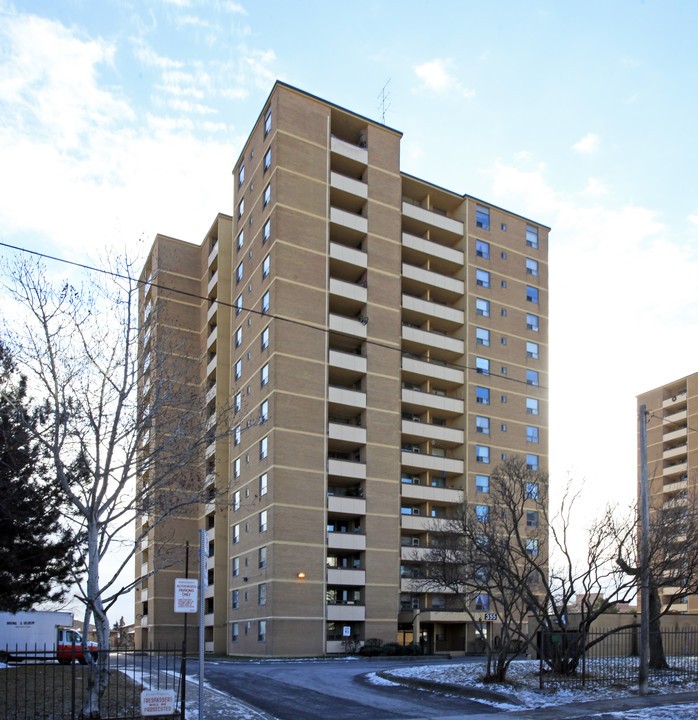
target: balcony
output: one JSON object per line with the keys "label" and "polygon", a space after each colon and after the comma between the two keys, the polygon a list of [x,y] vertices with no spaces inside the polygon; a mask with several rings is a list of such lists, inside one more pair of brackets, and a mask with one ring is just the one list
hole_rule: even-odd
{"label": "balcony", "polygon": [[148,598],[148,589],[145,587],[141,589],[141,593],[140,596],[141,602],[147,602]]}
{"label": "balcony", "polygon": [[328,428],[328,439],[335,440],[341,443],[346,443],[352,445],[362,445],[366,443],[366,429],[356,425],[341,423],[330,422]]}
{"label": "balcony", "polygon": [[327,548],[333,550],[350,550],[361,551],[366,549],[366,536],[358,533],[336,532],[327,532]]}
{"label": "balcony", "polygon": [[406,530],[424,532],[446,532],[449,528],[450,520],[446,518],[433,518],[428,516],[406,515],[401,515],[401,529]]}
{"label": "balcony", "polygon": [[402,467],[408,470],[419,472],[430,471],[442,473],[445,475],[455,475],[463,473],[463,460],[433,455],[424,454],[407,451],[401,451],[401,463]]}
{"label": "balcony", "polygon": [[687,428],[682,428],[665,433],[662,438],[663,442],[667,443],[686,438],[688,432]]}
{"label": "balcony", "polygon": [[213,274],[209,280],[208,284],[207,295],[210,296],[213,291],[216,287],[218,282],[218,269]]}
{"label": "balcony", "polygon": [[357,213],[353,213],[336,207],[330,207],[330,223],[362,235],[366,235],[368,230],[367,218]]}
{"label": "balcony", "polygon": [[219,253],[219,245],[217,241],[216,241],[211,250],[208,256],[208,267],[212,266]]}
{"label": "balcony", "polygon": [[204,596],[206,599],[213,598],[215,595],[215,585],[213,584],[209,584],[211,585],[208,585],[205,591]]}
{"label": "balcony", "polygon": [[209,389],[206,394],[205,399],[205,405],[207,405],[212,401],[213,401],[216,396],[216,386],[215,382],[214,382],[213,386],[209,388]]}
{"label": "balcony", "polygon": [[348,372],[362,375],[366,373],[367,367],[367,362],[365,357],[353,353],[349,353],[331,349],[329,352],[329,364],[331,368],[348,371]]}
{"label": "balcony", "polygon": [[147,627],[148,625],[148,615],[143,615],[140,621],[141,627]]}
{"label": "balcony", "polygon": [[330,260],[333,260],[349,264],[358,268],[367,269],[368,263],[366,253],[358,249],[334,242],[330,242]]}
{"label": "balcony", "polygon": [[330,331],[337,332],[347,335],[349,335],[363,339],[367,337],[367,326],[358,320],[341,315],[329,313],[329,327]]}
{"label": "balcony", "polygon": [[365,285],[349,282],[331,276],[329,284],[330,303],[333,310],[346,313],[357,312],[363,308],[367,302],[367,290]]}
{"label": "balcony", "polygon": [[433,487],[429,485],[419,485],[411,483],[401,483],[401,497],[404,499],[435,502],[439,503],[460,504],[463,502],[463,491],[455,488],[445,488]]}
{"label": "balcony", "polygon": [[426,301],[416,297],[402,293],[402,309],[423,319],[435,319],[439,321],[439,325],[453,329],[463,325],[465,319],[463,311],[443,304]]}
{"label": "balcony", "polygon": [[411,439],[415,438],[419,441],[428,440],[434,440],[443,445],[459,445],[464,443],[464,432],[460,429],[403,419],[401,429],[402,435],[407,436],[405,439]]}
{"label": "balcony", "polygon": [[327,583],[331,585],[357,586],[361,586],[365,585],[365,571],[357,569],[340,569],[328,568],[327,573]]}
{"label": "balcony", "polygon": [[[429,270],[403,262],[402,269],[403,284],[409,292],[411,286],[418,290],[422,290],[427,288],[433,291],[435,296],[444,298],[446,302],[455,302],[464,295],[465,289],[464,282],[451,276]],[[414,292],[418,296],[422,292]]]}
{"label": "balcony", "polygon": [[418,253],[436,261],[437,266],[447,272],[455,272],[464,265],[464,253],[459,250],[404,232],[402,234],[402,244],[405,249],[411,251],[409,254]]}
{"label": "balcony", "polygon": [[662,488],[662,493],[671,493],[686,490],[688,489],[688,480],[680,480],[678,481],[666,484]]}
{"label": "balcony", "polygon": [[366,183],[343,174],[332,171],[330,175],[330,185],[331,189],[354,196],[357,198],[365,200],[368,196],[368,189]]}
{"label": "balcony", "polygon": [[207,323],[210,323],[212,319],[216,316],[218,307],[218,303],[214,301],[210,305],[207,312]]}
{"label": "balcony", "polygon": [[344,515],[358,515],[362,516],[366,514],[366,501],[362,498],[344,496],[328,495],[328,512],[332,513],[336,513]]}
{"label": "balcony", "polygon": [[207,351],[209,351],[213,345],[217,342],[217,326],[211,330],[208,336],[207,341]]}
{"label": "balcony", "polygon": [[415,406],[419,408],[437,410],[444,414],[457,415],[461,415],[464,411],[464,400],[440,394],[425,392],[404,388],[402,390],[401,397],[403,404]]}
{"label": "balcony", "polygon": [[687,443],[676,447],[668,449],[663,452],[663,459],[666,460],[673,459],[677,459],[683,457],[687,454],[688,450]]}
{"label": "balcony", "polygon": [[368,164],[368,153],[367,149],[346,141],[340,139],[337,137],[331,136],[330,148],[331,152],[365,166]]}
{"label": "balcony", "polygon": [[366,479],[366,467],[365,463],[347,460],[328,458],[328,474],[330,475],[352,479]]}
{"label": "balcony", "polygon": [[680,404],[686,402],[687,398],[687,391],[683,390],[668,398],[663,401],[662,406],[663,409],[669,408]]}
{"label": "balcony", "polygon": [[461,238],[464,233],[464,226],[462,222],[457,220],[452,219],[433,211],[424,208],[418,205],[403,201],[402,204],[402,211],[403,215],[420,223],[443,230]]}
{"label": "balcony", "polygon": [[366,393],[339,386],[328,386],[328,401],[335,404],[347,406],[360,409],[366,409]]}
{"label": "balcony", "polygon": [[214,373],[217,367],[217,356],[214,356],[209,362],[207,366],[207,377],[208,377]]}
{"label": "balcony", "polygon": [[336,605],[326,605],[327,621],[365,621],[365,606],[362,605],[338,604]]}
{"label": "balcony", "polygon": [[411,546],[401,546],[401,560],[423,562],[429,558],[430,551],[431,549],[427,547]]}
{"label": "balcony", "polygon": [[403,355],[401,364],[404,373],[422,377],[433,378],[448,386],[456,386],[463,385],[464,381],[464,371],[440,364],[410,357]]}
{"label": "balcony", "polygon": [[464,354],[464,341],[450,336],[434,332],[427,331],[407,325],[402,325],[402,340],[416,345],[422,350],[429,348],[433,348],[441,350],[454,356],[459,356]]}
{"label": "balcony", "polygon": [[687,419],[687,410],[683,409],[670,415],[666,415],[663,419],[665,424],[674,423],[678,423]]}
{"label": "balcony", "polygon": [[685,461],[664,468],[662,473],[663,477],[678,475],[686,475],[688,471],[688,463]]}

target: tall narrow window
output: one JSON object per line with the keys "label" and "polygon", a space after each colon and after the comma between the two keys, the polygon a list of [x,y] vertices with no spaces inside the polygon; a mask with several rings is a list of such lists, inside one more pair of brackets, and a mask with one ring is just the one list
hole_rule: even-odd
{"label": "tall narrow window", "polygon": [[260,476],[259,483],[260,497],[266,494],[268,489],[268,473],[264,473]]}
{"label": "tall narrow window", "polygon": [[236,478],[240,477],[241,469],[241,458],[237,457],[234,461],[234,478]]}
{"label": "tall narrow window", "polygon": [[242,248],[244,244],[244,231],[240,231],[240,232],[237,237],[237,248],[238,250]]}
{"label": "tall narrow window", "polygon": [[271,120],[272,116],[271,114],[271,110],[268,110],[265,116],[264,125],[264,136],[266,137],[269,133],[271,130]]}
{"label": "tall narrow window", "polygon": [[239,167],[238,176],[238,181],[239,187],[244,182],[245,176],[245,167],[244,160]]}
{"label": "tall narrow window", "polygon": [[244,213],[244,208],[245,204],[244,197],[240,202],[238,208],[238,218],[241,218]]}
{"label": "tall narrow window", "polygon": [[268,437],[265,437],[260,440],[260,460],[266,459],[268,455]]}
{"label": "tall narrow window", "polygon": [[270,220],[268,219],[265,223],[263,227],[263,243],[265,243],[270,237]]}
{"label": "tall narrow window", "polygon": [[264,159],[263,165],[264,167],[264,171],[268,170],[271,164],[271,148],[269,148],[265,154]]}
{"label": "tall narrow window", "polygon": [[267,399],[261,403],[260,410],[260,422],[266,422],[268,419],[268,406],[269,404]]}
{"label": "tall narrow window", "polygon": [[236,511],[240,509],[241,499],[241,495],[240,491],[236,491],[234,494],[233,499],[233,510]]}
{"label": "tall narrow window", "polygon": [[237,315],[242,311],[243,307],[243,302],[242,295],[240,295],[236,298],[235,303],[235,314]]}
{"label": "tall narrow window", "polygon": [[268,291],[264,293],[262,300],[262,313],[266,313],[269,311],[270,305],[270,292]]}
{"label": "tall narrow window", "polygon": [[[231,603],[232,609],[238,609],[239,607],[239,590],[233,590],[232,593],[231,599]],[[233,624],[237,626],[237,623]]]}
{"label": "tall narrow window", "polygon": [[269,377],[269,364],[267,363],[261,368],[260,379],[260,386],[263,387],[268,383]]}
{"label": "tall narrow window", "polygon": [[234,372],[235,380],[239,380],[241,376],[242,363],[242,359],[238,359],[235,364],[235,370]]}
{"label": "tall narrow window", "polygon": [[489,230],[490,226],[490,215],[489,208],[481,205],[477,205],[476,210],[476,226],[482,229]]}
{"label": "tall narrow window", "polygon": [[234,577],[239,575],[240,563],[240,558],[238,557],[234,557],[232,561],[232,574]]}
{"label": "tall narrow window", "polygon": [[258,641],[263,642],[267,641],[266,640],[267,626],[267,622],[264,620],[259,620],[258,623]]}
{"label": "tall narrow window", "polygon": [[264,510],[259,513],[259,532],[266,532],[267,528],[267,510]]}
{"label": "tall narrow window", "polygon": [[267,348],[269,344],[269,331],[270,333],[269,327],[267,327],[262,331],[261,338],[261,349],[263,350]]}
{"label": "tall narrow window", "polygon": [[241,440],[241,426],[239,425],[235,427],[234,434],[234,445],[236,446],[240,444]]}
{"label": "tall narrow window", "polygon": [[258,605],[266,605],[266,583],[261,583],[258,587]]}
{"label": "tall narrow window", "polygon": [[232,539],[233,544],[235,544],[239,543],[240,537],[240,525],[236,523],[233,527],[233,541]]}
{"label": "tall narrow window", "polygon": [[267,550],[266,546],[259,548],[258,555],[258,568],[262,569],[266,568],[267,564]]}
{"label": "tall narrow window", "polygon": [[239,392],[235,395],[234,400],[234,409],[236,413],[240,411],[241,409],[241,393]]}
{"label": "tall narrow window", "polygon": [[490,248],[489,243],[481,240],[476,240],[476,256],[485,259],[489,259],[490,255]]}
{"label": "tall narrow window", "polygon": [[533,248],[538,248],[538,228],[527,224],[526,233],[526,246]]}
{"label": "tall narrow window", "polygon": [[267,185],[264,191],[263,198],[263,206],[265,207],[269,204],[271,196],[271,192],[270,185],[271,184]]}
{"label": "tall narrow window", "polygon": [[235,335],[235,347],[239,347],[241,345],[242,341],[242,327],[241,327],[236,330]]}
{"label": "tall narrow window", "polygon": [[262,272],[263,278],[265,278],[269,275],[270,269],[270,256],[268,255],[264,258],[262,266]]}

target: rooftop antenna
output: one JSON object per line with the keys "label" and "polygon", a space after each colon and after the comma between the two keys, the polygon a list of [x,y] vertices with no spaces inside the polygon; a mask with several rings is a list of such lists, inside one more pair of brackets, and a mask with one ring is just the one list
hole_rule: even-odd
{"label": "rooftop antenna", "polygon": [[379,109],[381,121],[382,124],[385,125],[385,115],[390,106],[390,93],[386,91],[391,80],[390,78],[385,84],[381,90],[378,95],[379,101]]}

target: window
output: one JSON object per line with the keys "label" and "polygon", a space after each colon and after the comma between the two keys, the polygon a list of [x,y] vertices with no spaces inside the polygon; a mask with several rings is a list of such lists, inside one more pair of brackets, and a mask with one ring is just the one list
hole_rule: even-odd
{"label": "window", "polygon": [[260,386],[263,387],[268,383],[269,379],[269,363],[267,363],[262,367],[260,375],[261,377]]}
{"label": "window", "polygon": [[533,499],[537,500],[539,496],[539,490],[538,483],[534,482],[526,482],[526,499]]}
{"label": "window", "polygon": [[268,184],[265,189],[264,191],[263,198],[263,207],[265,207],[269,204],[271,197],[271,193],[270,184]]}
{"label": "window", "polygon": [[528,258],[526,258],[526,273],[533,276],[538,276],[539,272],[538,267],[538,261]]}
{"label": "window", "polygon": [[490,274],[488,271],[477,269],[476,272],[476,284],[481,287],[488,288],[490,287]]}
{"label": "window", "polygon": [[475,611],[486,612],[489,610],[489,598],[487,594],[477,594],[475,602]]}
{"label": "window", "polygon": [[270,237],[270,219],[268,219],[265,223],[263,227],[263,243],[265,243]]}
{"label": "window", "polygon": [[485,358],[477,357],[476,360],[476,372],[479,374],[489,375],[489,360]]}
{"label": "window", "polygon": [[[240,201],[238,208],[238,218],[242,217],[244,213],[244,207],[245,203],[244,198]],[[240,247],[240,246],[241,245],[237,246]]]}
{"label": "window", "polygon": [[539,403],[538,399],[530,398],[526,398],[526,408],[527,414],[535,415],[539,415]]}
{"label": "window", "polygon": [[526,341],[526,352],[527,358],[538,359],[539,357],[539,348],[538,343]]}
{"label": "window", "polygon": [[489,447],[485,446],[481,446],[477,445],[476,448],[476,462],[480,463],[489,464]]}
{"label": "window", "polygon": [[243,307],[243,302],[242,295],[240,295],[236,298],[235,303],[235,312],[236,316],[242,311]]}
{"label": "window", "polygon": [[260,583],[258,587],[258,605],[263,606],[261,605],[266,605],[266,583]]}
{"label": "window", "polygon": [[476,505],[476,518],[478,522],[486,523],[489,522],[489,506],[485,505]]}
{"label": "window", "polygon": [[235,544],[239,543],[240,537],[240,525],[236,523],[233,527],[233,544]]}
{"label": "window", "polygon": [[260,422],[266,422],[268,419],[268,400],[266,400],[261,403],[260,410]]}
{"label": "window", "polygon": [[476,475],[476,491],[483,493],[489,493],[489,476],[483,475]]}
{"label": "window", "polygon": [[262,331],[261,338],[261,350],[263,350],[267,348],[269,344],[269,326]]}
{"label": "window", "polygon": [[265,642],[266,640],[267,624],[265,620],[259,620],[258,623],[258,641]]}
{"label": "window", "polygon": [[231,641],[233,642],[237,642],[239,638],[239,623],[235,622],[231,624]]}
{"label": "window", "polygon": [[527,511],[526,516],[526,523],[527,527],[538,528],[538,521],[539,515],[538,511]]}
{"label": "window", "polygon": [[239,167],[238,176],[238,185],[240,186],[244,182],[245,174],[245,167],[244,160]]}
{"label": "window", "polygon": [[489,418],[480,416],[476,416],[476,433],[489,434],[490,430],[490,423]]}
{"label": "window", "polygon": [[490,226],[490,219],[489,208],[485,207],[486,206],[477,205],[476,210],[476,226],[485,230],[489,230]]}
{"label": "window", "polygon": [[486,259],[489,259],[490,255],[490,248],[489,243],[485,242],[481,240],[476,240],[476,256]]}
{"label": "window", "polygon": [[240,232],[237,237],[237,248],[238,250],[242,248],[244,244],[244,231],[240,231]]}
{"label": "window", "polygon": [[476,328],[476,345],[490,346],[490,335],[489,330],[481,328]]}
{"label": "window", "polygon": [[234,494],[233,499],[233,510],[236,511],[240,509],[240,503],[241,495],[240,491],[236,491]]}
{"label": "window", "polygon": [[530,470],[537,471],[539,468],[539,459],[537,455],[531,454],[527,454],[526,458],[527,468]]}
{"label": "window", "polygon": [[501,344],[503,345],[507,345],[507,339],[506,337],[502,337],[501,340]]}
{"label": "window", "polygon": [[526,434],[526,438],[527,442],[534,443],[538,443],[539,441],[538,431],[538,427],[532,426],[527,426]]}
{"label": "window", "polygon": [[259,453],[260,460],[267,458],[268,452],[268,437],[265,437],[260,440],[260,455]]}
{"label": "window", "polygon": [[271,129],[271,110],[268,110],[265,116],[264,125],[264,136],[266,137],[269,133]]}
{"label": "window", "polygon": [[236,330],[235,335],[235,347],[239,347],[241,345],[242,341],[242,327],[241,327]]}
{"label": "window", "polygon": [[539,385],[539,375],[538,371],[532,370],[526,370],[526,380],[528,385],[537,386]]}
{"label": "window", "polygon": [[269,291],[268,291],[264,293],[262,300],[262,313],[266,313],[269,311],[270,305],[270,295]]}
{"label": "window", "polygon": [[243,275],[243,262],[240,262],[236,269],[236,284],[237,284],[242,281]]}
{"label": "window", "polygon": [[482,299],[478,298],[476,301],[476,314],[480,316],[486,317],[490,317],[490,305],[489,301]]}
{"label": "window", "polygon": [[489,405],[490,401],[490,396],[489,389],[481,387],[476,387],[476,402],[479,404]]}
{"label": "window", "polygon": [[241,374],[242,360],[240,359],[236,361],[235,366],[235,380],[238,380],[241,376]]}
{"label": "window", "polygon": [[241,468],[241,458],[236,458],[234,461],[234,478],[238,478],[240,476]]}
{"label": "window", "polygon": [[234,398],[234,408],[235,412],[239,412],[241,409],[241,393],[237,393]]}
{"label": "window", "polygon": [[527,224],[526,233],[526,246],[534,248],[538,248],[538,228]]}
{"label": "window", "polygon": [[527,301],[538,305],[538,289],[527,285],[526,292],[526,297]]}
{"label": "window", "polygon": [[502,317],[506,317],[507,315],[507,309],[503,308],[502,307],[500,314]]}
{"label": "window", "polygon": [[234,445],[239,445],[241,441],[241,426],[239,425],[235,428],[234,433]]}
{"label": "window", "polygon": [[267,531],[267,510],[264,510],[259,513],[259,532],[261,533]]}
{"label": "window", "polygon": [[501,432],[507,432],[507,424],[501,424],[500,428],[501,430]]}
{"label": "window", "polygon": [[507,286],[507,282],[506,280],[502,280],[501,282],[501,286],[502,288],[506,288]]}
{"label": "window", "polygon": [[233,609],[238,609],[239,607],[239,591],[237,590],[233,590],[232,592],[231,605]]}
{"label": "window", "polygon": [[500,402],[504,404],[507,403],[507,395],[501,395],[500,398]]}
{"label": "window", "polygon": [[264,258],[262,266],[262,274],[263,278],[265,278],[269,275],[270,269],[270,256],[268,255]]}
{"label": "window", "polygon": [[502,231],[506,231],[507,230],[507,226],[506,223],[501,223],[501,229]]}
{"label": "window", "polygon": [[259,548],[258,555],[258,568],[262,569],[266,568],[267,564],[267,550],[266,546]]}
{"label": "window", "polygon": [[265,154],[263,163],[264,171],[268,170],[271,164],[271,148],[269,148]]}
{"label": "window", "polygon": [[539,551],[538,546],[538,539],[529,539],[525,540],[526,553],[531,557],[536,557]]}
{"label": "window", "polygon": [[260,477],[259,482],[259,493],[260,497],[267,493],[268,485],[268,477],[267,473],[263,473]]}
{"label": "window", "polygon": [[232,561],[232,574],[233,576],[237,576],[239,575],[240,563],[240,559],[239,557],[235,557]]}
{"label": "window", "polygon": [[526,314],[526,325],[527,329],[535,332],[539,332],[539,320],[538,316],[531,314]]}

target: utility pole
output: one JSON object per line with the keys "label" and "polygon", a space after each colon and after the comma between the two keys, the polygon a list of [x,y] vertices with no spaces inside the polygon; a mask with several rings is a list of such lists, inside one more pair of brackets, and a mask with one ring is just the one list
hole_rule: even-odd
{"label": "utility pole", "polygon": [[649,499],[647,453],[647,435],[646,430],[647,416],[646,405],[639,406],[638,417],[640,468],[640,514],[641,536],[640,556],[641,570],[641,613],[640,646],[639,689],[640,695],[646,695],[648,691],[649,631],[649,579],[650,573],[649,564]]}

